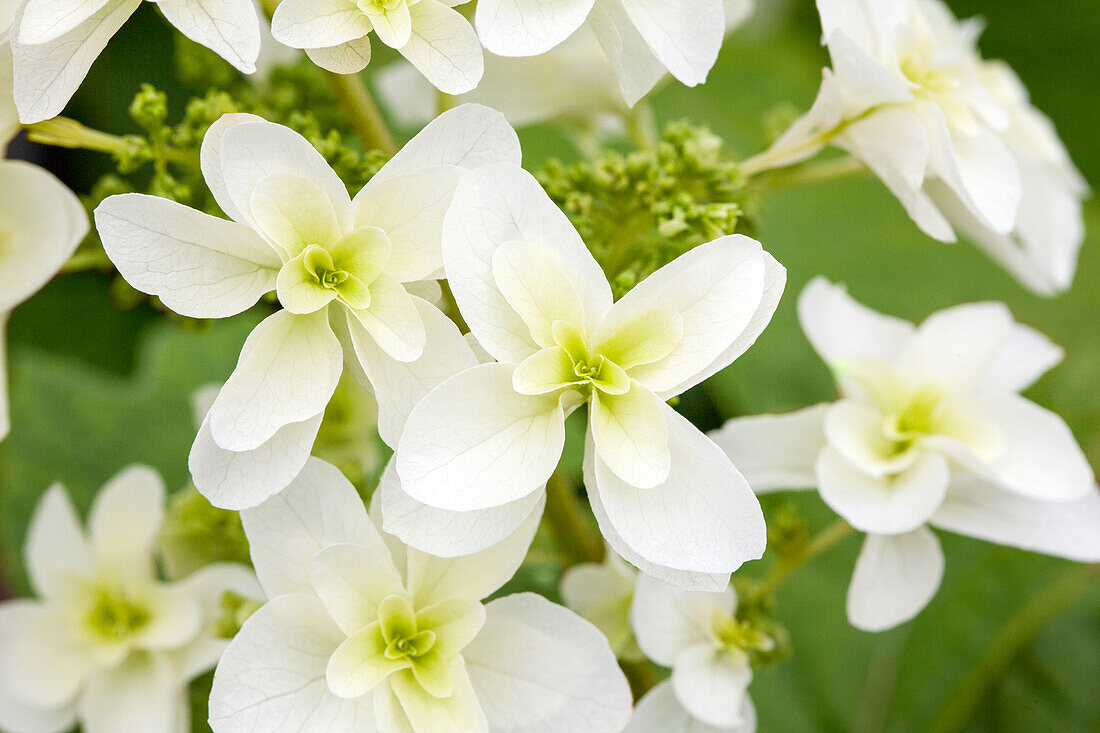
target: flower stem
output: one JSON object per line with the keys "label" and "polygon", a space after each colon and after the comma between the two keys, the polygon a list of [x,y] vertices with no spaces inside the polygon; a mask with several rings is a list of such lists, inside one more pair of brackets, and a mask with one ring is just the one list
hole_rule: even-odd
{"label": "flower stem", "polygon": [[814,558],[828,550],[853,533],[853,529],[845,520],[840,520],[818,533],[802,550],[791,556],[778,558],[769,572],[759,584],[755,587],[754,592],[762,596],[771,594],[780,586],[791,573]]}
{"label": "flower stem", "polygon": [[348,120],[364,148],[378,150],[391,157],[399,150],[392,134],[382,116],[361,76],[357,74],[340,74],[325,72],[329,80],[337,100],[348,116]]}
{"label": "flower stem", "polygon": [[602,542],[582,508],[574,484],[562,473],[556,470],[547,483],[547,498],[545,517],[556,537],[565,568],[584,562],[599,562],[603,560],[605,550]]}
{"label": "flower stem", "polygon": [[637,150],[654,150],[660,141],[660,134],[655,114],[651,106],[646,101],[639,101],[627,116],[626,120],[628,137]]}
{"label": "flower stem", "polygon": [[994,684],[1001,679],[1011,664],[1052,619],[1075,604],[1100,574],[1100,563],[1073,568],[1021,605],[997,635],[990,646],[941,706],[929,729],[937,733],[954,733],[967,727],[975,712],[980,708]]}
{"label": "flower stem", "polygon": [[846,156],[820,162],[810,162],[772,172],[766,178],[766,184],[769,189],[778,189],[809,184],[861,174],[868,171],[867,167],[859,160],[852,157]]}

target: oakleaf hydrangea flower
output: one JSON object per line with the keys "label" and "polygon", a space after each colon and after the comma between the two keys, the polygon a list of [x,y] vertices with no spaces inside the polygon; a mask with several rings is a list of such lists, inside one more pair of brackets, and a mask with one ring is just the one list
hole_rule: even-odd
{"label": "oakleaf hydrangea flower", "polygon": [[[31,123],[51,118],[61,112],[84,79],[93,63],[113,36],[140,6],[143,0],[26,0],[15,20],[12,36],[15,74],[15,98],[22,122]],[[156,5],[168,21],[187,37],[211,49],[244,73],[254,73],[261,45],[261,20],[254,0],[224,0],[209,2],[198,0],[156,0]]]}
{"label": "oakleaf hydrangea flower", "polygon": [[482,77],[484,64],[480,42],[472,26],[453,6],[463,4],[466,0],[282,0],[272,18],[272,29],[275,39],[291,47],[304,49],[314,62],[325,69],[342,74],[357,73],[367,66],[371,58],[369,35],[372,31],[381,42],[397,51],[423,74],[440,92],[460,94],[474,88]]}
{"label": "oakleaf hydrangea flower", "polygon": [[728,365],[753,343],[771,318],[785,282],[785,270],[753,240],[736,234],[699,246],[657,271],[614,304],[606,277],[564,214],[553,204],[531,175],[512,164],[499,164],[472,171],[460,183],[444,225],[444,261],[449,283],[463,317],[478,341],[499,363],[483,364],[452,377],[428,394],[412,411],[395,455],[402,489],[413,501],[453,512],[496,511],[532,499],[552,473],[563,451],[566,416],[581,405],[588,405],[586,485],[602,531],[613,548],[644,571],[666,575],[683,584],[725,587],[730,572],[763,552],[765,541],[762,511],[744,480],[719,449],[665,402]]}
{"label": "oakleaf hydrangea flower", "polygon": [[671,678],[649,694],[649,700],[639,706],[629,730],[637,732],[678,730],[671,722],[683,711],[700,723],[722,730],[751,731],[755,729],[755,716],[747,691],[752,675],[749,652],[770,650],[773,640],[738,620],[735,615],[736,597],[731,586],[721,592],[691,592],[676,588],[649,577],[638,578],[631,610],[631,619],[640,648],[654,662],[672,669]]}
{"label": "oakleaf hydrangea flower", "polygon": [[96,222],[108,254],[131,286],[158,297],[177,313],[198,318],[225,318],[246,310],[273,289],[282,308],[259,324],[245,343],[238,365],[219,393],[197,436],[189,461],[196,485],[217,507],[236,509],[256,505],[288,484],[304,464],[345,366],[366,385],[372,385],[379,402],[379,430],[384,440],[395,445],[407,413],[427,389],[477,362],[457,327],[432,304],[410,293],[406,285],[438,277],[442,262],[440,246],[442,219],[464,169],[502,160],[519,161],[516,135],[497,112],[468,104],[440,117],[409,143],[352,200],[340,178],[305,139],[289,129],[250,115],[226,115],[211,127],[202,146],[202,169],[216,200],[233,221],[216,218],[164,199],[136,194],[109,197],[96,211]]}
{"label": "oakleaf hydrangea flower", "polygon": [[[25,162],[0,160],[0,441],[9,431],[6,354],[6,325],[11,311],[34,294],[53,278],[77,248],[89,229],[88,217],[76,196],[49,172]],[[0,145],[6,144],[8,140],[2,139]]]}
{"label": "oakleaf hydrangea flower", "polygon": [[312,458],[292,486],[263,505],[241,512],[257,572],[270,601],[247,620],[218,665],[209,706],[214,733],[341,733],[352,730],[407,731],[414,733],[473,733],[483,731],[611,733],[623,729],[630,715],[631,692],[604,638],[586,620],[529,592],[481,603],[511,577],[523,561],[538,523],[538,514],[490,550],[453,560],[427,555],[378,532],[354,488],[334,467]]}
{"label": "oakleaf hydrangea flower", "polygon": [[525,0],[479,0],[475,17],[479,37],[487,50],[500,56],[513,57],[538,56],[558,46],[586,23],[595,34],[618,79],[621,92],[628,106],[634,106],[667,72],[689,87],[702,84],[716,61],[722,44],[727,17],[743,19],[751,9],[753,3],[740,0],[684,0],[675,3],[664,0],[558,0],[553,3],[530,2]]}
{"label": "oakleaf hydrangea flower", "polygon": [[595,625],[608,639],[617,657],[625,661],[639,661],[645,658],[638,646],[629,618],[637,571],[608,548],[602,563],[581,563],[566,569],[561,579],[560,590],[564,604]]}
{"label": "oakleaf hydrangea flower", "polygon": [[189,682],[214,666],[228,642],[215,634],[225,592],[256,598],[261,592],[251,571],[236,564],[211,564],[175,584],[157,580],[153,549],[164,514],[165,489],[158,475],[137,465],[120,473],[96,496],[85,533],[63,488],[57,484],[43,496],[28,531],[25,554],[28,572],[39,599],[0,602],[0,729],[41,733],[63,733],[78,723],[86,733],[118,733],[122,731],[169,733],[190,730]]}
{"label": "oakleaf hydrangea flower", "polygon": [[785,415],[735,418],[712,436],[740,466],[756,491],[816,487],[824,501],[855,528],[868,534],[849,590],[848,613],[852,624],[869,631],[890,628],[915,616],[932,598],[941,580],[944,560],[938,541],[928,525],[1008,545],[1083,561],[1100,561],[1100,499],[1091,468],[1062,418],[1018,395],[1063,358],[1061,349],[1033,329],[1016,323],[1003,304],[982,303],[957,306],[932,315],[919,326],[874,312],[853,301],[842,289],[819,279],[809,284],[798,301],[802,326],[815,349],[837,374],[841,400]]}
{"label": "oakleaf hydrangea flower", "polygon": [[663,733],[755,733],[757,726],[756,713],[750,698],[745,695],[741,718],[742,722],[732,727],[716,727],[703,722],[691,714],[678,699],[671,682],[666,680],[653,687],[637,704],[634,715],[624,733],[652,733],[657,730]]}

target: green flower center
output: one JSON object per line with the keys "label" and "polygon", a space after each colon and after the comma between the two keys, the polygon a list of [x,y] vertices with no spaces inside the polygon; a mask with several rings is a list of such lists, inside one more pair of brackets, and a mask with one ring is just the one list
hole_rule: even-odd
{"label": "green flower center", "polygon": [[303,253],[303,264],[310,273],[315,283],[327,289],[335,289],[348,280],[349,273],[341,269],[337,269],[329,252],[321,246],[314,244],[306,248]]}
{"label": "green flower center", "polygon": [[601,354],[593,354],[583,334],[577,326],[565,321],[555,321],[552,326],[552,334],[555,342],[567,355],[572,368],[572,375],[563,375],[562,383],[576,383],[578,379],[589,389],[594,388],[609,394],[622,394],[628,391],[630,384],[628,375],[621,367]]}
{"label": "green flower center", "polygon": [[722,647],[728,652],[737,656],[744,655],[754,652],[769,652],[775,648],[775,642],[773,638],[748,624],[741,622],[733,616],[716,609],[712,616],[711,625],[714,636]]}
{"label": "green flower center", "polygon": [[106,640],[117,641],[130,637],[148,625],[151,620],[151,614],[146,607],[128,597],[118,588],[104,586],[94,590],[91,607],[85,619],[87,628],[95,635]]}

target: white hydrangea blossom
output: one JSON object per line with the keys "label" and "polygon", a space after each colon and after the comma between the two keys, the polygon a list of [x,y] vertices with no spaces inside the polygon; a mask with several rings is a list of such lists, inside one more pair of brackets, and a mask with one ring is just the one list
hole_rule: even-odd
{"label": "white hydrangea blossom", "polygon": [[608,548],[602,563],[581,563],[566,569],[562,576],[560,587],[561,596],[565,605],[595,625],[608,639],[617,657],[625,661],[640,661],[645,658],[636,641],[629,617],[638,572]]}
{"label": "white hydrangea blossom", "polygon": [[[566,415],[585,403],[589,413],[585,474],[589,497],[604,535],[617,552],[643,570],[692,586],[724,588],[733,569],[763,553],[765,533],[761,508],[737,470],[713,443],[665,402],[715,373],[743,354],[770,321],[785,282],[785,270],[753,240],[736,234],[699,246],[652,274],[614,305],[608,280],[565,215],[556,207],[530,174],[514,165],[500,164],[470,172],[461,182],[444,224],[444,259],[448,281],[463,317],[480,344],[498,361],[459,373],[429,393],[411,412],[395,456],[402,489],[412,501],[452,512],[495,511],[497,521],[518,523],[555,468],[563,450]],[[407,536],[415,547],[431,539]]]}
{"label": "white hydrangea blossom", "polygon": [[[513,57],[488,54],[485,60],[485,73],[477,88],[459,97],[461,102],[480,103],[501,111],[513,126],[520,127],[553,119],[568,121],[587,131],[620,131],[630,109],[624,100],[617,77],[591,25],[585,23],[564,41],[546,52],[535,56]],[[437,94],[408,64],[388,65],[377,77],[377,87],[387,106],[403,124],[423,124],[434,117],[437,107]],[[748,0],[725,0],[726,34],[730,33],[744,23],[752,13],[753,3]]]}
{"label": "white hydrangea blossom", "polygon": [[981,303],[953,307],[930,316],[919,326],[874,312],[852,300],[843,289],[819,279],[807,286],[798,303],[803,330],[824,361],[837,373],[841,399],[786,415],[735,418],[711,436],[738,464],[756,491],[816,487],[827,504],[867,537],[849,591],[848,612],[851,623],[865,630],[887,629],[913,617],[931,600],[941,580],[944,560],[938,541],[927,525],[987,540],[1081,561],[1100,561],[1100,498],[1090,466],[1062,418],[1018,395],[1063,358],[1061,349],[1033,329],[1016,323],[1003,304]]}
{"label": "white hydrangea blossom", "polygon": [[173,733],[190,730],[189,682],[213,667],[229,642],[214,633],[223,594],[228,591],[253,599],[261,594],[252,571],[236,564],[211,564],[175,584],[157,580],[153,550],[164,514],[165,489],[157,474],[137,465],[120,473],[96,496],[85,532],[64,489],[56,484],[42,498],[28,531],[25,555],[30,580],[40,599],[0,602],[0,728],[21,733],[63,733],[78,723],[86,733],[118,733],[122,731]]}
{"label": "white hydrangea blossom", "polygon": [[606,641],[590,623],[541,597],[526,592],[480,603],[510,578],[522,562],[538,524],[537,513],[497,546],[453,561],[422,553],[378,532],[354,488],[334,467],[313,458],[289,488],[263,505],[241,513],[257,572],[270,601],[246,622],[217,667],[210,705],[214,733],[342,733],[349,730],[424,733],[474,733],[478,731],[548,733],[570,730],[605,733],[622,730],[631,714],[631,693]]}
{"label": "white hydrangea blossom", "polygon": [[728,19],[740,21],[750,13],[753,5],[749,0],[608,0],[558,0],[548,3],[526,0],[479,0],[475,17],[479,37],[487,50],[499,56],[512,57],[538,56],[556,48],[585,24],[595,35],[613,69],[626,104],[631,107],[646,94],[668,73],[688,86],[702,85],[717,59]]}
{"label": "white hydrangea blossom", "polygon": [[[750,732],[755,729],[755,717],[747,690],[753,676],[748,651],[759,648],[766,649],[771,641],[743,624],[735,617],[736,597],[731,586],[720,592],[691,592],[670,586],[655,579],[643,576],[638,579],[631,608],[631,620],[640,648],[653,662],[672,669],[671,678],[650,693],[648,702],[640,703],[629,731],[695,731],[691,719],[700,724],[700,733],[712,729]],[[678,729],[674,720],[685,717]]]}
{"label": "white hydrangea blossom", "polygon": [[498,112],[467,104],[440,117],[409,143],[352,200],[340,178],[305,139],[289,129],[250,115],[227,115],[210,128],[202,147],[202,169],[216,200],[233,221],[216,218],[161,198],[136,194],[109,197],[96,211],[96,221],[107,253],[131,286],[157,296],[177,313],[198,318],[225,318],[249,309],[264,294],[275,290],[282,308],[259,324],[245,343],[238,365],[209,411],[192,450],[190,465],[196,486],[217,506],[234,509],[256,505],[288,484],[304,464],[345,366],[366,385],[372,385],[379,402],[379,431],[386,442],[395,445],[407,413],[427,389],[477,362],[456,326],[432,304],[410,293],[411,284],[439,277],[441,222],[463,170],[487,163],[519,160],[518,140]]}
{"label": "white hydrangea blossom", "polygon": [[[15,73],[15,98],[22,122],[31,123],[51,118],[60,113],[85,78],[92,64],[113,36],[140,6],[141,0],[25,0],[16,18],[12,35]],[[261,45],[261,22],[254,0],[156,0],[156,5],[168,21],[187,37],[211,49],[244,73],[254,73]]]}
{"label": "white hydrangea blossom", "polygon": [[461,94],[475,88],[483,75],[484,63],[481,46],[473,27],[454,7],[469,0],[314,0],[281,0],[272,20],[272,31],[277,40],[291,47],[304,49],[316,64],[335,73],[348,74],[357,73],[367,66],[371,58],[369,34],[373,31],[381,42],[397,51],[440,91],[450,94]]}

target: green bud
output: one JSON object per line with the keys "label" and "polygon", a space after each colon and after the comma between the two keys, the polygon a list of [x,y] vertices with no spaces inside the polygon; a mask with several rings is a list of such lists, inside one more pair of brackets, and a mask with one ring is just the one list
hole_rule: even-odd
{"label": "green bud", "polygon": [[207,565],[219,562],[231,562],[250,563],[248,545],[238,513],[213,507],[195,488],[188,488],[173,496],[160,535],[160,548],[164,559],[166,572],[173,579],[182,578]]}

